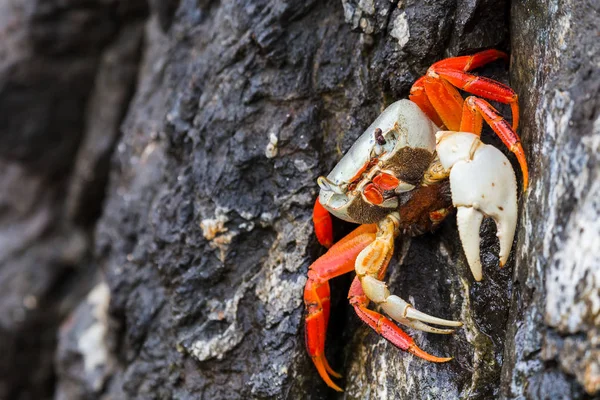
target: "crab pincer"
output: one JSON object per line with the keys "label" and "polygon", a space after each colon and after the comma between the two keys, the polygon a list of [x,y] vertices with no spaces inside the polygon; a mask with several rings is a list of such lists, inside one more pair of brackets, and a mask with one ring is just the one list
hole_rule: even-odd
{"label": "crab pincer", "polygon": [[485,215],[493,218],[497,226],[497,235],[500,245],[499,257],[501,266],[505,265],[511,249],[517,222],[517,190],[516,177],[509,161],[504,154],[494,147],[483,143],[476,134],[462,132],[440,132],[436,135],[438,144],[437,150],[442,166],[450,172],[450,183],[453,204],[457,209],[457,223],[462,246],[474,277],[479,282],[482,278],[482,267],[480,259],[480,242],[479,233],[482,220]]}

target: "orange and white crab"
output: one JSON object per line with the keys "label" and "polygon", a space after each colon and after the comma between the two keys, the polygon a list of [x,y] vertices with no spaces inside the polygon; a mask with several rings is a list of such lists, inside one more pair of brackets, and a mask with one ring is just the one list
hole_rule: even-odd
{"label": "orange and white crab", "polygon": [[[326,332],[330,310],[329,280],[354,270],[356,275],[349,292],[349,300],[358,315],[367,325],[396,346],[428,361],[443,362],[451,359],[433,356],[420,349],[409,336],[392,321],[423,331],[442,334],[452,333],[462,323],[434,317],[417,310],[401,298],[390,293],[383,279],[394,249],[394,240],[399,235],[416,235],[432,230],[446,217],[453,207],[457,209],[457,225],[464,252],[475,280],[482,280],[479,243],[479,229],[484,216],[492,217],[496,223],[500,246],[499,259],[502,267],[509,256],[516,228],[517,214],[517,186],[515,174],[508,159],[496,148],[481,142],[480,135],[484,120],[516,156],[522,170],[523,190],[527,189],[528,173],[525,155],[516,131],[519,117],[518,98],[512,89],[498,82],[468,72],[507,55],[499,51],[487,50],[468,56],[449,58],[433,64],[425,75],[416,82],[410,92],[410,100],[400,100],[388,106],[357,140],[328,176],[319,178],[320,193],[314,208],[313,219],[318,240],[330,249],[310,266],[304,293],[306,312],[306,347],[321,377],[332,389],[342,391],[330,377],[340,377],[329,365],[324,354]],[[342,219],[362,225],[332,246],[332,224],[330,213]],[[482,98],[511,105],[512,127],[487,101]],[[390,318],[367,308],[371,301],[379,306]],[[457,88],[474,95],[463,100]],[[428,324],[451,328],[438,328]]]}

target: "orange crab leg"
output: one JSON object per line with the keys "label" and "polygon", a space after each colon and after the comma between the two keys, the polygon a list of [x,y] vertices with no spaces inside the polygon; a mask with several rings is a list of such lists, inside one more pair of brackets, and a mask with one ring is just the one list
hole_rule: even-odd
{"label": "orange crab leg", "polygon": [[510,105],[512,110],[513,118],[512,128],[516,131],[518,127],[519,119],[519,115],[518,96],[510,87],[490,79],[470,74],[463,71],[446,68],[432,68],[430,71],[445,80],[449,82],[454,86],[469,93],[494,101],[496,101]]}
{"label": "orange crab leg", "polygon": [[[428,70],[436,75],[438,69],[447,69],[467,72],[485,65],[496,60],[501,59],[508,60],[508,56],[503,52],[494,49],[490,49],[472,55],[455,57],[448,58],[434,63]],[[444,123],[440,117],[439,112],[444,112],[441,105],[434,107],[431,102],[425,91],[425,81],[427,74],[418,79],[411,88],[409,99],[418,105],[421,109],[438,127],[443,127]],[[458,109],[451,107],[452,113],[457,113]],[[454,121],[459,119],[454,115]],[[453,129],[446,125],[446,128],[453,130]],[[517,110],[517,120],[518,122],[518,108]]]}
{"label": "orange crab leg", "polygon": [[336,277],[354,270],[354,263],[359,253],[374,240],[377,229],[376,225],[362,225],[334,245],[310,266],[304,292],[304,300],[307,312],[305,320],[306,324],[305,337],[307,350],[311,357],[320,375],[327,385],[336,390],[342,391],[331,379],[330,375],[341,377],[329,366],[324,353],[326,333],[330,310],[330,298],[329,279]]}
{"label": "orange crab leg", "polygon": [[453,85],[446,81],[432,77],[426,76],[423,81],[426,94],[434,108],[448,130],[455,131],[459,129],[462,115],[463,99],[458,91]]}
{"label": "orange crab leg", "polygon": [[476,97],[470,96],[465,101],[463,105],[462,116],[459,131],[473,133],[480,136],[482,131],[483,119],[482,115],[478,112],[473,99]]}
{"label": "orange crab leg", "polygon": [[313,213],[313,223],[316,236],[320,244],[327,248],[330,248],[333,242],[333,230],[332,219],[330,213],[321,205],[318,196],[314,204]]}
{"label": "orange crab leg", "polygon": [[507,148],[515,154],[522,170],[523,182],[523,190],[526,191],[528,186],[528,169],[525,154],[520,141],[519,137],[504,118],[485,100],[472,96],[466,99],[463,110],[463,120],[460,127],[460,131],[471,132],[479,135],[481,131],[482,117],[486,122],[500,138]]}
{"label": "orange crab leg", "polygon": [[409,98],[411,101],[418,105],[421,110],[427,115],[429,119],[433,121],[436,126],[441,127],[443,126],[443,122],[433,105],[431,103],[425,91],[424,82],[427,76],[423,76],[416,81],[411,88]]}
{"label": "orange crab leg", "polygon": [[422,350],[415,344],[413,339],[400,328],[391,320],[379,313],[368,309],[369,300],[364,292],[360,281],[357,276],[353,282],[350,289],[349,294],[350,303],[354,308],[359,318],[380,335],[400,349],[407,351],[423,359],[433,362],[447,362],[453,358],[442,358],[434,356]]}
{"label": "orange crab leg", "polygon": [[501,58],[507,61],[508,57],[506,53],[494,49],[490,49],[472,55],[455,57],[448,58],[437,62],[432,65],[432,68],[448,68],[457,70],[461,70],[466,72],[480,67]]}

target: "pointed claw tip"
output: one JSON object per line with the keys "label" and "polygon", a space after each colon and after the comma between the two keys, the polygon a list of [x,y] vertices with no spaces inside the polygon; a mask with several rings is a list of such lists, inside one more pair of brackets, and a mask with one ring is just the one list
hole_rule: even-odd
{"label": "pointed claw tip", "polygon": [[[331,388],[341,393],[343,390],[332,381],[328,373],[328,370],[326,366],[325,362],[327,361],[323,362],[322,356],[313,356],[313,362],[318,371],[319,374],[325,383]],[[331,374],[334,375],[336,374]]]}
{"label": "pointed claw tip", "polygon": [[325,360],[325,365],[327,372],[335,378],[340,379],[338,378],[342,378],[342,375],[333,370],[329,365],[326,359]]}
{"label": "pointed claw tip", "polygon": [[523,190],[524,194],[526,192],[528,188],[528,184],[529,176],[527,163],[525,158],[524,151],[520,143],[519,142],[518,147],[516,153],[518,163],[519,163],[521,169],[523,182]]}
{"label": "pointed claw tip", "polygon": [[415,344],[414,343],[406,350],[409,352],[418,357],[423,359],[427,361],[438,363],[448,362],[448,361],[452,360],[452,357],[446,357],[448,358],[441,357],[437,357],[430,354],[421,349]]}
{"label": "pointed claw tip", "polygon": [[481,272],[473,271],[473,268],[471,271],[474,279],[476,280],[474,281],[480,282],[482,280],[483,276]]}
{"label": "pointed claw tip", "polygon": [[418,320],[416,321],[426,322],[438,325],[445,326],[462,326],[462,322],[447,320],[431,316],[420,311],[411,306],[406,311],[406,317],[412,320]]}
{"label": "pointed claw tip", "polygon": [[333,377],[337,379],[341,379],[342,377],[342,375],[332,370],[328,372],[333,376]]}

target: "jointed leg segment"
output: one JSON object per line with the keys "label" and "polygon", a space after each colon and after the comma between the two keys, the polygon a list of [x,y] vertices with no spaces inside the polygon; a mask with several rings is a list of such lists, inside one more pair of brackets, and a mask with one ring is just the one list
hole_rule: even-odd
{"label": "jointed leg segment", "polygon": [[[367,307],[370,301],[364,293],[360,280],[357,277],[353,282],[348,295],[350,302],[359,318],[375,331],[378,334],[382,336],[400,349],[407,351],[419,357],[432,362],[445,362],[451,360],[451,358],[442,358],[431,355],[422,350],[414,343],[413,339],[394,323],[380,313],[370,310]],[[451,329],[450,332],[432,332],[435,333],[452,333]]]}
{"label": "jointed leg segment", "polygon": [[308,273],[308,280],[305,286],[304,295],[304,300],[307,312],[305,321],[306,347],[320,375],[327,385],[337,390],[341,390],[331,379],[329,375],[340,377],[329,365],[324,355],[325,340],[330,310],[330,291],[328,281],[333,278],[352,271],[354,267],[355,259],[362,250],[375,239],[376,225],[362,225],[339,242],[332,246],[329,251],[312,264]]}
{"label": "jointed leg segment", "polygon": [[376,239],[362,251],[357,258],[355,267],[357,278],[361,284],[363,293],[369,300],[374,302],[378,305],[393,319],[402,324],[428,332],[445,334],[452,333],[453,329],[441,329],[429,326],[426,322],[444,326],[459,327],[463,323],[433,317],[417,310],[404,300],[397,296],[390,293],[386,285],[382,280],[394,249],[394,240],[397,235],[397,225],[399,216],[393,212],[380,223]]}
{"label": "jointed leg segment", "polygon": [[452,333],[453,329],[441,329],[430,326],[425,323],[456,327],[461,326],[460,322],[445,320],[430,316],[415,309],[409,304],[397,296],[391,294],[382,280],[394,250],[394,241],[398,233],[398,213],[392,213],[377,225],[362,225],[333,246],[310,267],[304,294],[305,305],[307,310],[306,321],[306,346],[319,373],[328,386],[336,390],[342,391],[330,378],[339,376],[329,365],[324,354],[326,332],[330,309],[330,300],[329,279],[356,269],[357,276],[349,293],[349,299],[359,317],[369,326],[396,346],[429,361],[438,362],[450,361],[450,358],[441,358],[431,355],[420,349],[408,335],[391,320],[379,313],[367,308],[371,301],[375,302],[391,317],[398,322],[413,328],[433,333],[447,334]]}
{"label": "jointed leg segment", "polygon": [[470,95],[465,101],[463,109],[460,131],[474,133],[480,136],[482,125],[482,119],[486,122],[502,141],[507,148],[515,154],[520,165],[523,176],[523,190],[526,191],[528,184],[528,169],[524,152],[519,137],[504,118],[499,114],[497,110],[484,100]]}
{"label": "jointed leg segment", "polygon": [[432,67],[439,68],[449,68],[457,70],[461,70],[467,72],[485,65],[501,58],[508,62],[508,56],[503,52],[493,49],[482,51],[472,55],[455,57],[448,58],[437,62],[432,65]]}
{"label": "jointed leg segment", "polygon": [[[523,190],[527,190],[528,182],[528,170],[524,152],[516,131],[519,121],[518,96],[511,88],[493,80],[468,73],[467,72],[500,58],[508,59],[504,53],[494,50],[488,50],[469,56],[450,58],[436,63],[431,66],[426,75],[420,78],[411,89],[410,99],[418,105],[434,123],[449,130],[474,133],[480,135],[483,119],[502,140],[505,145],[516,155],[520,165],[523,177]],[[510,105],[513,115],[512,126],[485,100],[472,96],[468,97],[464,102],[457,88],[480,97]]]}

